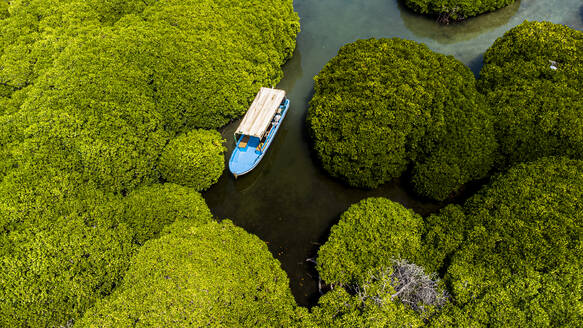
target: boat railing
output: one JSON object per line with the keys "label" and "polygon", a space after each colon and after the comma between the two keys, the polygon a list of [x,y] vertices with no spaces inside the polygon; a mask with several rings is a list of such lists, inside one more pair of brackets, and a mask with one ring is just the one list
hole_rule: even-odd
{"label": "boat railing", "polygon": [[[260,143],[260,147],[258,147],[257,151],[261,153],[265,147],[268,143],[268,140],[273,137],[273,135],[275,132],[276,128],[281,122],[281,117],[279,120],[275,120],[275,116],[274,118],[271,125],[269,130],[268,131],[264,141]],[[284,105],[282,104],[279,108],[285,109]],[[282,115],[279,113],[275,115]]]}
{"label": "boat railing", "polygon": [[262,141],[260,145],[261,147],[257,150],[259,153],[263,152],[264,147],[266,146],[269,140],[272,136],[272,135],[275,130],[275,126],[272,126],[267,136],[263,142]]}
{"label": "boat railing", "polygon": [[285,111],[289,108],[290,101],[285,97],[285,91],[276,89],[261,88],[257,94],[233,135],[236,146],[232,153],[229,163],[229,168],[235,177],[246,173],[253,169],[259,162],[273,141],[281,123],[281,118],[285,115]]}

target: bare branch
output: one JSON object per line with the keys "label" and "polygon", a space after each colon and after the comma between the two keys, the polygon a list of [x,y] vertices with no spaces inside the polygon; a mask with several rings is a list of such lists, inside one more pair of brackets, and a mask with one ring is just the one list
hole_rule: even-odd
{"label": "bare branch", "polygon": [[425,274],[423,268],[417,265],[404,260],[393,260],[393,267],[385,268],[375,272],[371,272],[365,282],[360,285],[353,285],[351,288],[357,296],[360,302],[364,305],[367,300],[371,301],[382,307],[388,296],[392,300],[397,299],[419,313],[424,313],[431,308],[438,308],[442,306],[447,302],[449,295],[443,290],[438,287],[439,280],[435,274]]}

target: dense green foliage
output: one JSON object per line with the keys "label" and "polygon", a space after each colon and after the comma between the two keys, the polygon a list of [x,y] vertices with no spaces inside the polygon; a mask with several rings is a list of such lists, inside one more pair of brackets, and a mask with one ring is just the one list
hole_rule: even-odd
{"label": "dense green foliage", "polygon": [[[583,158],[583,87],[583,32],[548,22],[525,22],[506,33],[494,43],[486,53],[483,67],[480,73],[479,88],[486,96],[497,119],[495,123],[497,137],[503,157],[501,165],[506,166],[515,163],[534,160],[541,157],[561,155],[576,158]],[[557,70],[551,69],[552,61]]]}
{"label": "dense green foliage", "polygon": [[[388,200],[378,198],[365,200],[353,206],[343,214],[338,225],[333,227],[329,240],[321,247],[318,259],[318,269],[325,282],[333,282],[333,290],[321,297],[318,306],[312,309],[314,324],[329,327],[355,326],[360,327],[374,326],[489,327],[575,327],[583,320],[583,258],[583,161],[559,157],[550,157],[513,167],[509,171],[494,178],[492,182],[462,205],[450,205],[421,222],[417,215]],[[441,308],[429,307],[429,311],[417,313],[397,302],[400,285],[395,285],[394,276],[382,275],[383,270],[391,265],[390,260],[403,256],[402,248],[414,252],[415,260],[431,272],[438,271],[445,274],[445,282],[451,292],[451,301]],[[350,275],[359,277],[351,280]]]}
{"label": "dense green foliage", "polygon": [[105,189],[116,192],[127,192],[139,185],[158,182],[157,160],[167,142],[177,134],[198,127],[219,127],[242,113],[260,85],[273,85],[281,76],[280,65],[292,54],[298,23],[291,1],[255,1],[256,5],[225,0],[218,1],[113,1],[102,5],[96,1],[63,1],[51,2],[22,0],[10,4],[12,14],[0,28],[0,83],[4,97],[0,102],[4,115],[0,144],[18,144],[27,139],[43,148],[46,153],[64,152],[75,154],[64,163],[55,162],[54,165],[73,166],[81,170],[83,181],[91,180]]}
{"label": "dense green foliage", "polygon": [[132,242],[132,230],[115,215],[119,210],[119,204],[114,197],[106,195],[89,185],[76,186],[65,176],[47,171],[30,181],[28,173],[7,175],[0,185],[0,217],[2,221],[0,227],[0,300],[0,327],[33,327],[58,326],[82,314],[85,309],[98,299],[108,294],[122,277],[127,267],[128,259],[135,248]]}
{"label": "dense green foliage", "polygon": [[[423,320],[412,310],[400,302],[394,302],[391,298],[391,292],[386,291],[378,295],[382,303],[381,305],[369,298],[364,300],[348,292],[342,287],[338,287],[322,296],[319,300],[318,305],[312,309],[312,324],[305,326],[322,327],[360,327],[364,328],[399,327],[407,327],[414,328],[423,326]],[[367,286],[373,294],[379,287],[381,281]]]}
{"label": "dense green foliage", "polygon": [[77,327],[199,327],[203,326],[222,327],[259,327],[290,326],[295,320],[295,302],[289,289],[287,276],[280,267],[280,263],[272,257],[264,243],[256,237],[235,226],[228,220],[221,223],[212,222],[201,226],[186,228],[147,242],[133,259],[122,285],[109,297],[99,303],[85,314],[84,318],[77,323]]}
{"label": "dense green foliage", "polygon": [[[428,230],[436,230],[429,235],[430,244],[444,246],[433,255],[449,262],[446,278],[451,287],[456,304],[437,319],[436,326],[542,327],[572,327],[580,324],[583,317],[583,258],[583,161],[551,157],[514,167],[468,201],[463,208],[464,214],[459,214],[459,209],[448,209],[440,215],[441,223],[434,227],[428,223]],[[453,234],[443,227],[451,227]]]}
{"label": "dense green foliage", "polygon": [[[154,70],[157,78],[153,84],[156,90],[159,105],[170,125],[208,128],[222,126],[248,109],[249,104],[261,86],[274,85],[282,78],[281,66],[291,55],[295,47],[295,37],[299,30],[299,19],[293,8],[292,0],[254,0],[245,2],[230,0],[190,0],[186,1],[163,1],[145,11],[144,18],[148,23],[157,22],[166,29],[161,31],[157,25],[151,25],[153,31],[161,36],[165,46],[171,46],[170,57],[163,65],[161,70]],[[169,50],[163,50],[159,54],[165,55]]]}
{"label": "dense green foliage", "polygon": [[319,250],[317,261],[317,268],[321,279],[332,287],[331,291],[321,297],[317,306],[312,309],[313,325],[324,327],[421,327],[447,300],[447,295],[433,275],[425,273],[423,268],[407,260],[421,258],[423,221],[420,216],[396,203],[384,198],[369,198],[351,206],[341,217],[339,223],[333,227],[328,240]]}
{"label": "dense green foliage", "polygon": [[423,237],[423,247],[421,253],[421,262],[427,270],[443,272],[452,255],[458,248],[464,240],[466,217],[462,206],[458,205],[448,205],[437,214],[433,214],[427,217],[424,221],[426,226],[431,228],[425,230]]}
{"label": "dense green foliage", "polygon": [[391,267],[386,267],[379,270],[372,270],[368,278],[359,284],[340,287],[339,285],[319,299],[318,307],[312,308],[313,320],[322,327],[423,327],[439,309],[448,302],[448,295],[440,285],[434,274],[427,275],[422,267],[404,260],[395,260]]}
{"label": "dense green foliage", "polygon": [[225,164],[223,153],[225,149],[221,135],[217,131],[197,130],[192,130],[186,134],[178,136],[169,142],[161,156],[159,169],[163,178],[167,181],[191,187],[197,190],[205,190],[217,181],[223,172]]}
{"label": "dense green foliage", "polygon": [[492,128],[492,117],[480,94],[475,90],[475,78],[468,68],[452,57],[434,53],[425,46],[411,41],[396,39],[371,39],[357,41],[341,48],[337,56],[328,63],[315,79],[315,94],[310,105],[308,120],[315,149],[325,169],[333,176],[341,178],[353,186],[374,187],[401,175],[410,163],[413,167],[413,184],[419,193],[440,200],[444,199],[466,182],[485,176],[492,164],[496,145]]}
{"label": "dense green foliage", "polygon": [[347,211],[343,213],[338,224],[333,227],[328,241],[320,248],[317,259],[319,275],[328,284],[344,284],[356,282],[362,282],[368,278],[370,271],[391,265],[391,261],[396,258],[415,259],[421,247],[420,237],[423,226],[422,218],[418,215],[399,204],[384,198],[369,198],[351,206]]}
{"label": "dense green foliage", "polygon": [[493,11],[514,3],[516,0],[482,0],[478,1],[474,0],[404,0],[405,4],[410,8],[416,12],[424,14],[439,15],[442,22],[447,23],[451,20],[456,21],[461,20],[484,13]]}
{"label": "dense green foliage", "polygon": [[[134,53],[138,60],[151,57],[140,70],[149,73],[149,87],[152,97],[156,99],[157,110],[163,113],[172,130],[183,127],[217,127],[242,114],[249,102],[260,86],[273,84],[281,78],[280,66],[290,56],[295,46],[295,36],[299,29],[298,16],[293,10],[291,0],[252,1],[244,3],[228,0],[151,1],[99,1],[63,0],[48,2],[40,0],[19,0],[11,2],[11,15],[0,28],[0,60],[3,64],[0,74],[0,81],[19,88],[34,84],[35,79],[42,74],[71,42],[105,26],[119,27],[127,24],[127,17],[147,38],[146,42],[127,40],[118,47],[141,47],[142,51]],[[116,54],[115,50],[103,52],[98,58],[106,54]]]}
{"label": "dense green foliage", "polygon": [[13,171],[0,183],[0,230],[2,234],[0,240],[0,295],[0,326],[12,327],[29,326],[58,326],[78,317],[95,301],[110,293],[123,277],[133,253],[144,240],[158,235],[166,225],[175,221],[187,222],[191,225],[210,221],[211,215],[201,196],[192,189],[174,185],[154,185],[137,190],[125,198],[104,193],[90,184],[78,184],[70,180],[72,176],[53,171],[45,171],[35,176],[36,169],[28,170],[21,168]]}
{"label": "dense green foliage", "polygon": [[[259,86],[275,84],[281,77],[281,64],[292,54],[299,25],[291,0],[248,1],[244,3],[227,0],[186,1],[166,0],[52,0],[1,0],[0,6],[0,237],[0,327],[54,327],[73,321],[98,299],[108,295],[121,280],[135,250],[147,240],[189,226],[210,221],[211,215],[198,191],[215,182],[223,169],[223,149],[218,133],[194,129],[221,126],[243,113]],[[168,180],[191,186],[157,185],[163,180],[162,170]],[[172,148],[182,153],[170,154]],[[180,169],[195,170],[186,174]],[[176,220],[176,226],[166,227]]]}
{"label": "dense green foliage", "polygon": [[176,221],[179,221],[186,225],[191,226],[198,224],[206,223],[212,220],[212,215],[202,196],[191,188],[173,184],[157,184],[140,188],[134,191],[123,199],[123,212],[122,217],[124,222],[128,224],[132,230],[134,235],[134,243],[141,245],[146,241],[159,235],[166,227]]}
{"label": "dense green foliage", "polygon": [[124,15],[129,14],[138,14],[149,4],[155,3],[151,0],[135,0],[123,1],[119,0],[105,1],[58,0],[49,2],[41,0],[12,0],[9,4],[10,16],[3,20],[0,26],[0,60],[3,64],[0,70],[0,82],[19,88],[30,86],[43,71],[51,66],[53,61],[67,45],[71,39],[88,31],[97,29],[104,25],[111,25]]}
{"label": "dense green foliage", "polygon": [[0,20],[7,18],[10,14],[8,10],[9,6],[8,0],[1,0],[0,3]]}
{"label": "dense green foliage", "polygon": [[[216,182],[224,168],[223,147],[219,132],[204,130],[218,127],[241,115],[260,86],[274,84],[282,77],[280,66],[292,54],[299,25],[291,0],[107,0],[0,0],[0,327],[234,326],[411,327],[425,326],[570,327],[583,323],[583,162],[549,155],[564,155],[580,158],[583,151],[583,94],[583,34],[560,25],[527,22],[505,34],[486,54],[479,85],[487,100],[477,92],[473,74],[454,58],[435,54],[423,45],[397,39],[365,40],[346,45],[318,76],[308,120],[316,150],[325,169],[354,186],[375,187],[410,170],[412,183],[419,193],[443,201],[467,182],[487,175],[495,156],[494,128],[502,149],[501,166],[528,161],[499,176],[464,205],[452,205],[425,219],[396,203],[380,198],[367,199],[348,208],[317,255],[319,275],[333,290],[324,295],[308,317],[306,309],[296,307],[288,286],[288,279],[263,242],[227,221],[217,224],[199,192]],[[419,312],[419,304],[405,300],[406,272],[397,277],[396,259],[408,259],[424,266],[404,261],[438,295],[442,290],[423,270],[442,272],[453,301],[439,311]],[[405,1],[417,11],[456,20],[499,8],[513,1]]]}
{"label": "dense green foliage", "polygon": [[159,177],[156,168],[158,159],[172,132],[164,130],[161,116],[155,111],[156,101],[150,96],[149,75],[136,53],[144,53],[143,47],[147,47],[148,35],[133,24],[116,31],[109,28],[98,29],[73,40],[51,67],[35,81],[19,111],[13,115],[13,120],[24,125],[22,135],[26,142],[38,144],[42,152],[52,157],[62,156],[64,160],[52,160],[51,165],[70,167],[81,172],[83,181],[89,180],[99,184],[101,188],[115,192],[132,191],[137,185],[157,182]]}
{"label": "dense green foliage", "polygon": [[135,249],[131,242],[132,236],[127,226],[112,222],[111,217],[95,216],[89,226],[85,221],[89,215],[82,216],[73,214],[53,220],[50,228],[18,231],[3,237],[0,243],[1,250],[0,289],[0,324],[4,327],[34,327],[59,326],[79,316],[95,301],[110,293],[123,276],[127,267],[127,259]]}

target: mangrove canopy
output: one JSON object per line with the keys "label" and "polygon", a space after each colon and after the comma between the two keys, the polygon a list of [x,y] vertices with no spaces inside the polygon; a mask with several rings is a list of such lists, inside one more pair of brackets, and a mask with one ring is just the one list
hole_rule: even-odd
{"label": "mangrove canopy", "polygon": [[544,156],[567,156],[573,158],[583,158],[583,64],[583,32],[572,29],[566,26],[547,22],[526,22],[508,31],[489,48],[484,57],[484,65],[480,73],[479,90],[486,95],[489,104],[496,118],[495,125],[496,135],[502,157],[499,166],[506,167],[519,162],[531,161]]}
{"label": "mangrove canopy", "polygon": [[434,53],[424,45],[396,38],[360,40],[342,47],[337,54],[315,78],[315,94],[311,101],[307,119],[315,150],[325,170],[353,186],[372,188],[402,175],[408,167],[412,167],[412,183],[420,194],[442,201],[466,182],[484,177],[489,170],[494,159],[496,144],[492,127],[492,117],[482,95],[477,92],[474,77],[469,69],[453,57]]}

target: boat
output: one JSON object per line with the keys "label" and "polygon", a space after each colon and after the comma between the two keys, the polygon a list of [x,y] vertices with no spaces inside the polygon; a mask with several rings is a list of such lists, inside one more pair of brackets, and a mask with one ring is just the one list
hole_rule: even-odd
{"label": "boat", "polygon": [[290,100],[286,98],[286,92],[282,90],[262,87],[259,91],[251,105],[234,134],[234,138],[236,146],[230,157],[229,164],[229,168],[231,172],[236,178],[249,172],[257,166],[264,156],[269,148],[287,113],[290,104]]}

